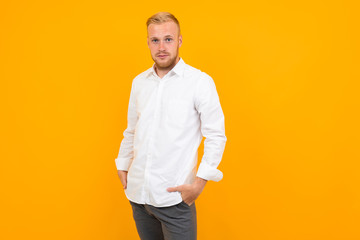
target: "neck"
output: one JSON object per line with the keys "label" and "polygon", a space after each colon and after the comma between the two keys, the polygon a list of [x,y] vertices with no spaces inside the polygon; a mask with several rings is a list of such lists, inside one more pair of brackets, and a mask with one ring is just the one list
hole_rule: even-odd
{"label": "neck", "polygon": [[175,65],[179,62],[180,58],[181,57],[177,57],[176,61],[171,65],[165,68],[158,67],[155,63],[155,70],[157,74],[160,78],[163,78]]}

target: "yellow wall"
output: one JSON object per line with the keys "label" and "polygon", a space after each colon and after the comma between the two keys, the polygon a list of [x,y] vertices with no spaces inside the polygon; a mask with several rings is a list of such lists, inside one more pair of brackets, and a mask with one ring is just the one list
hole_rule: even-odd
{"label": "yellow wall", "polygon": [[178,1],[25,1],[8,1],[0,2],[0,94],[1,100],[0,239],[49,239],[53,240],[104,239],[138,239],[130,208],[118,179],[114,162],[126,123],[126,113],[132,78],[153,64],[146,43],[146,19],[157,11],[171,11],[180,20],[183,36],[183,43],[180,54],[187,63],[208,73],[215,81],[225,115],[228,140],[220,168],[224,173],[224,179],[220,183],[209,182],[197,202],[199,240],[223,239],[268,240],[349,240],[360,239],[360,227],[359,80],[359,8],[354,1]]}

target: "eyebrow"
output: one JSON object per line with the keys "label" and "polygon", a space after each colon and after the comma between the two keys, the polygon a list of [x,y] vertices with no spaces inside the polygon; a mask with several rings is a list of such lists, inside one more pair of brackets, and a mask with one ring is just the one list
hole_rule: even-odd
{"label": "eyebrow", "polygon": [[[164,38],[170,37],[174,37],[171,35],[168,35],[164,36]],[[159,37],[157,37],[152,37],[149,39],[155,39]]]}

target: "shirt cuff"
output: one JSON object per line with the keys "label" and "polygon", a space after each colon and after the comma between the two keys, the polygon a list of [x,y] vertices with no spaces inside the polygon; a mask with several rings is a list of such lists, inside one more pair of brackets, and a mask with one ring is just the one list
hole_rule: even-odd
{"label": "shirt cuff", "polygon": [[220,181],[223,177],[223,173],[219,170],[209,165],[204,162],[201,162],[198,169],[197,174],[196,176],[206,180],[211,180],[216,182]]}
{"label": "shirt cuff", "polygon": [[128,171],[130,164],[130,159],[122,158],[116,158],[115,161],[116,166],[117,170],[119,170]]}

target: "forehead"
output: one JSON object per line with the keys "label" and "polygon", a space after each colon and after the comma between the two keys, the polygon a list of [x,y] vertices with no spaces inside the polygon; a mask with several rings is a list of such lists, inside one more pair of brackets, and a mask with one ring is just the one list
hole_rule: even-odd
{"label": "forehead", "polygon": [[148,36],[149,38],[154,37],[158,37],[160,38],[169,35],[176,37],[178,33],[178,27],[176,23],[172,21],[168,21],[170,22],[167,22],[159,24],[150,24],[148,27]]}

